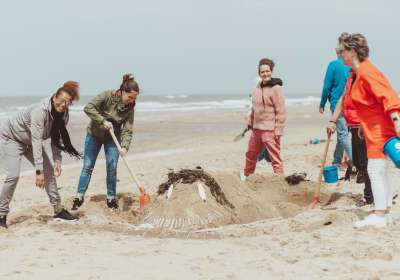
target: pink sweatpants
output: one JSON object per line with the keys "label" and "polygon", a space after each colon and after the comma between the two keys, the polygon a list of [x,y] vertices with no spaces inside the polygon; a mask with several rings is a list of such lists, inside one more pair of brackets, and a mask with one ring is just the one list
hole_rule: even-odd
{"label": "pink sweatpants", "polygon": [[256,166],[257,158],[260,153],[263,146],[268,150],[271,160],[274,172],[275,173],[284,173],[283,164],[280,154],[280,138],[276,137],[275,133],[274,131],[253,129],[248,145],[248,149],[246,155],[246,160],[244,172],[244,175],[247,176],[254,173]]}

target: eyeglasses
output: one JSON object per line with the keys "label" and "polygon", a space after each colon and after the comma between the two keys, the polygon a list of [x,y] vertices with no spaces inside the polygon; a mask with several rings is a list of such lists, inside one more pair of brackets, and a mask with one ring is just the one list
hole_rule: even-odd
{"label": "eyeglasses", "polygon": [[69,100],[64,99],[62,96],[61,96],[57,97],[57,99],[58,103],[63,104],[67,107],[71,106],[73,103],[71,99],[71,101]]}

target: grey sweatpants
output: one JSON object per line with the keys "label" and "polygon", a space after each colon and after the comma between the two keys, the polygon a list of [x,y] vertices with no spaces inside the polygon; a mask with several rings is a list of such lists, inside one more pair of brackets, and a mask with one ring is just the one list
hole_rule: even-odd
{"label": "grey sweatpants", "polygon": [[[2,159],[4,163],[6,171],[6,175],[0,197],[0,215],[7,215],[9,212],[9,205],[11,201],[19,179],[20,173],[22,155],[34,165],[34,162],[32,150],[32,146],[27,146],[9,139],[5,139],[0,137],[0,144],[2,152]],[[45,189],[48,195],[51,204],[54,208],[54,212],[57,213],[62,210],[60,194],[59,196],[55,177],[52,164],[45,150],[43,148],[43,169],[45,181]]]}

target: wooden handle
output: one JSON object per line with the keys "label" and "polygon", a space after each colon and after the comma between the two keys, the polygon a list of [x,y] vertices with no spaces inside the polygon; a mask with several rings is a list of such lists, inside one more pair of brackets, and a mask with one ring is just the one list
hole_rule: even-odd
{"label": "wooden handle", "polygon": [[331,138],[331,134],[328,134],[328,138],[326,143],[323,156],[321,160],[321,166],[320,170],[316,187],[314,197],[319,199],[320,189],[322,181],[323,172],[326,161],[329,148],[329,146]]}
{"label": "wooden handle", "polygon": [[115,143],[120,154],[122,159],[126,166],[132,179],[136,184],[139,189],[142,186],[140,182],[133,171],[130,167],[125,157],[125,156],[122,155],[122,149],[118,141],[118,140],[115,135],[113,129],[109,130],[110,133],[114,142]]}

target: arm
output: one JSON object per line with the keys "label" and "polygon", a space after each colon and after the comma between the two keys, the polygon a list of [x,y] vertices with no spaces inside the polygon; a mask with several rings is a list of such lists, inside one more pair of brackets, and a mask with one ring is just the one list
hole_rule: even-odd
{"label": "arm", "polygon": [[31,113],[31,123],[30,127],[32,143],[32,149],[35,168],[37,171],[41,171],[43,174],[43,141],[42,137],[43,137],[44,122],[46,114],[45,110],[41,108],[36,108]]}
{"label": "arm", "polygon": [[275,86],[274,89],[274,94],[272,95],[272,99],[275,110],[275,134],[278,136],[282,136],[283,134],[285,123],[286,117],[285,106],[285,102],[283,92],[283,90],[281,86]]}
{"label": "arm", "polygon": [[253,126],[254,114],[253,103],[252,98],[252,94],[250,94],[250,112],[248,113],[247,120],[247,126],[251,128],[251,130]]}
{"label": "arm", "polygon": [[400,111],[400,99],[396,92],[391,86],[388,80],[382,75],[373,74],[367,73],[363,78],[365,85],[369,91],[370,94],[374,95],[377,101],[382,107],[384,113],[390,116],[394,112]]}
{"label": "arm", "polygon": [[329,123],[327,127],[327,133],[329,134],[333,134],[336,130],[336,124],[339,117],[342,114],[343,110],[343,95],[342,95],[339,100],[337,104],[334,112],[332,116],[329,121]]}
{"label": "arm", "polygon": [[321,99],[320,104],[320,108],[322,109],[322,113],[324,109],[327,101],[332,89],[333,81],[334,65],[331,63],[330,63],[327,68],[325,76],[324,81]]}
{"label": "arm", "polygon": [[129,148],[132,140],[133,129],[134,117],[134,111],[132,111],[124,123],[121,132],[121,147],[126,149],[127,152]]}
{"label": "arm", "polygon": [[109,95],[109,92],[104,92],[96,96],[84,107],[84,111],[91,120],[96,123],[100,125],[104,123],[106,121],[102,115],[100,113],[102,106],[107,99]]}

